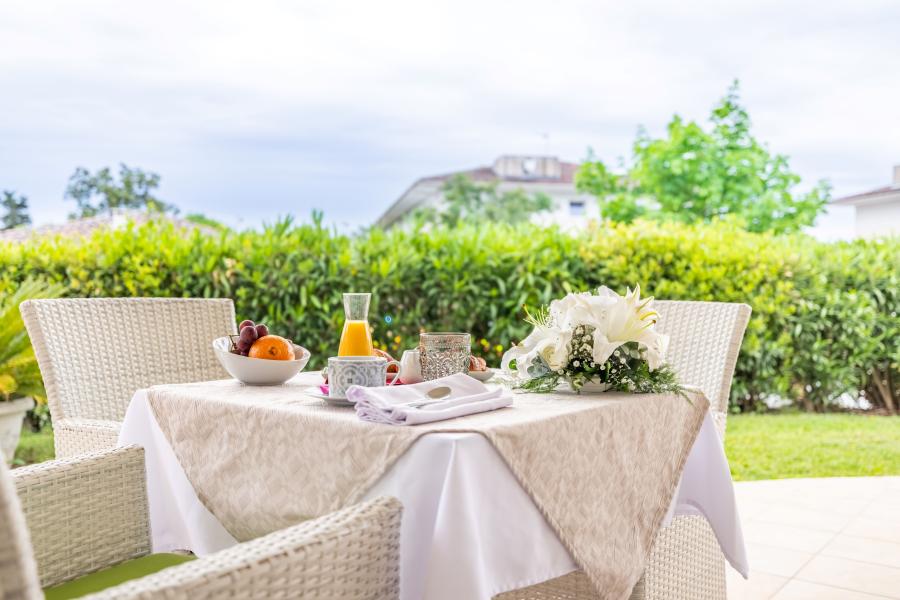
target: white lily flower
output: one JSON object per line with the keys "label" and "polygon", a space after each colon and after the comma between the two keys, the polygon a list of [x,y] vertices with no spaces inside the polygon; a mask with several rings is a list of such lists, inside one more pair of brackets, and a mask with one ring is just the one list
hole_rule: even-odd
{"label": "white lily flower", "polygon": [[658,315],[652,308],[653,297],[641,299],[639,285],[622,296],[604,286],[595,292],[571,293],[550,303],[545,318],[536,323],[534,329],[525,339],[504,354],[501,364],[503,371],[510,372],[510,363],[515,360],[517,378],[530,379],[529,370],[539,357],[552,372],[562,372],[570,360],[569,352],[575,330],[581,327],[588,327],[593,330],[591,354],[595,365],[604,365],[619,347],[629,342],[636,342],[643,351],[650,369],[655,370],[664,364],[669,337],[654,330]]}
{"label": "white lily flower", "polygon": [[652,297],[642,300],[640,296],[640,287],[636,286],[634,290],[628,289],[624,297],[618,295],[604,287],[597,291],[607,297],[609,292],[613,293],[615,301],[605,314],[606,321],[594,331],[593,359],[599,363],[604,363],[620,345],[630,342],[636,342],[646,349],[649,369],[654,370],[663,363],[668,344],[668,337],[655,331],[655,325],[659,314],[652,310]]}
{"label": "white lily flower", "polygon": [[508,372],[511,361],[515,359],[517,375],[521,378],[528,379],[528,370],[532,365],[535,359],[540,356],[551,370],[557,370],[563,368],[567,362],[568,345],[571,338],[571,331],[567,332],[554,326],[548,326],[538,325],[524,340],[506,352],[503,356],[501,362],[501,369]]}

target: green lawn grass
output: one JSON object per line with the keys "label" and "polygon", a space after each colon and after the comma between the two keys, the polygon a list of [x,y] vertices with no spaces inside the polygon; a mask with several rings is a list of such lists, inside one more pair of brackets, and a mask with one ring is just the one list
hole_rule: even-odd
{"label": "green lawn grass", "polygon": [[[800,477],[900,475],[900,417],[869,416],[850,414],[817,414],[789,413],[785,414],[753,414],[729,416],[726,439],[726,451],[735,481]],[[52,430],[47,429],[37,434],[25,429],[16,454],[16,464],[26,464],[51,459],[53,455]]]}
{"label": "green lawn grass", "polygon": [[19,443],[15,453],[13,464],[16,466],[41,462],[54,458],[53,432],[49,427],[45,427],[40,433],[34,433],[28,428],[23,429]]}
{"label": "green lawn grass", "polygon": [[734,480],[750,480],[809,477],[900,475],[900,418],[851,414],[821,414],[790,413],[786,414],[750,414],[729,416],[726,437],[726,451]]}

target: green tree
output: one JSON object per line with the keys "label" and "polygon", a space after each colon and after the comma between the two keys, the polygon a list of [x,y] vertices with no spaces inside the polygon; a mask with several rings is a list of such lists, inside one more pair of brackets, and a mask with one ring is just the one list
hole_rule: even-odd
{"label": "green tree", "polygon": [[204,227],[219,231],[225,231],[229,229],[229,227],[223,223],[201,213],[190,213],[184,216],[184,220]]}
{"label": "green tree", "polygon": [[160,178],[158,174],[120,164],[118,179],[112,173],[109,167],[104,167],[93,174],[83,167],[78,167],[70,178],[65,194],[65,198],[74,200],[78,207],[76,212],[70,214],[70,218],[91,217],[103,212],[111,213],[116,209],[146,209],[152,211],[178,213],[177,208],[164,202],[152,194],[159,187]]}
{"label": "green tree", "polygon": [[0,205],[5,209],[5,213],[0,220],[2,224],[2,229],[10,229],[22,225],[27,225],[31,223],[31,219],[28,210],[28,202],[26,197],[21,195],[18,196],[12,191],[7,190],[2,192],[3,197],[0,201]]}
{"label": "green tree", "polygon": [[632,148],[633,159],[624,176],[613,174],[605,164],[590,155],[576,176],[577,187],[598,197],[603,215],[606,219],[627,223],[641,217],[686,222],[707,222],[724,217],[734,218],[750,231],[794,232],[812,224],[830,199],[830,184],[821,180],[808,193],[798,193],[795,189],[801,178],[791,170],[787,156],[773,153],[751,134],[749,114],[740,103],[738,84],[735,80],[726,95],[712,111],[709,129],[675,115],[669,123],[666,137],[654,139],[641,130]]}
{"label": "green tree", "polygon": [[438,223],[452,228],[466,222],[488,221],[513,224],[527,222],[533,214],[551,210],[553,206],[552,200],[544,193],[529,194],[520,188],[501,192],[497,182],[476,182],[464,175],[455,175],[446,181],[442,187],[445,203],[436,207],[427,207],[416,210],[414,217],[417,221]]}

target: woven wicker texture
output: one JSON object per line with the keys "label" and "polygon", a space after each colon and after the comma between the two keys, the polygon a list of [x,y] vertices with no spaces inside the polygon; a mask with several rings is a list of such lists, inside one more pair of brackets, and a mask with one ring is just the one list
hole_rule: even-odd
{"label": "woven wicker texture", "polygon": [[[709,399],[720,438],[724,438],[731,383],[742,340],[752,309],[746,304],[682,301],[657,301],[653,305],[660,315],[659,330],[671,336],[667,357],[683,384],[699,387]],[[669,526],[661,529],[648,560],[646,571],[632,593],[631,600],[719,600],[725,598],[725,563],[715,536],[706,519],[696,516],[677,516]],[[495,596],[495,600],[591,600],[599,597],[581,570],[568,575],[535,585]]]}
{"label": "woven wicker texture", "polygon": [[681,383],[698,387],[703,390],[713,407],[715,420],[720,436],[724,439],[725,423],[734,369],[751,310],[747,304],[682,301],[660,301],[653,304],[660,316],[659,330],[671,336],[667,359],[678,375]]}
{"label": "woven wicker texture", "polygon": [[53,421],[55,454],[60,458],[73,457],[81,454],[95,452],[102,449],[115,447],[117,442],[121,426],[121,422],[86,419],[63,419]]}
{"label": "woven wicker texture", "polygon": [[[55,440],[57,458],[113,446],[128,403],[136,390],[157,384],[195,382],[228,377],[217,360],[211,347],[212,339],[236,332],[233,303],[227,299],[137,298],[92,298],[85,299],[31,300],[21,304],[20,309],[40,366],[56,431]],[[68,419],[94,419],[94,424],[72,422]]]}
{"label": "woven wicker texture", "polygon": [[[668,527],[661,530],[651,554],[647,571],[630,596],[630,600],[724,600],[726,596],[724,562],[714,533],[704,518],[699,516],[676,516]],[[533,586],[497,595],[493,600],[600,600],[583,571],[576,571],[567,575]]]}
{"label": "woven wicker texture", "polygon": [[169,598],[176,599],[246,598],[251,599],[283,598],[369,600],[395,599],[399,597],[399,539],[402,506],[395,498],[378,498],[268,535],[195,561],[86,597],[93,600]]}
{"label": "woven wicker texture", "polygon": [[[0,464],[0,597],[4,600],[29,600],[42,598],[41,587],[54,585],[150,552],[143,450],[132,446],[112,449],[72,459],[47,462],[8,473],[5,464]],[[89,598],[227,598],[394,599],[399,597],[399,544],[402,506],[395,498],[378,498],[271,534],[206,557],[112,588]],[[29,544],[26,522],[34,545]]]}
{"label": "woven wicker texture", "polygon": [[651,552],[646,573],[642,579],[643,590],[636,589],[631,600],[724,600],[726,596],[725,561],[714,533],[708,522],[701,516],[676,516],[670,525],[662,529]]}
{"label": "woven wicker texture", "polygon": [[10,478],[5,459],[0,452],[0,600],[28,600],[42,597],[41,589],[38,581],[37,570],[27,529],[21,510],[20,502]]}
{"label": "woven wicker texture", "polygon": [[132,446],[104,451],[64,460],[51,461],[15,470],[12,474],[29,530],[42,586],[51,586],[150,552],[150,540],[143,449]]}

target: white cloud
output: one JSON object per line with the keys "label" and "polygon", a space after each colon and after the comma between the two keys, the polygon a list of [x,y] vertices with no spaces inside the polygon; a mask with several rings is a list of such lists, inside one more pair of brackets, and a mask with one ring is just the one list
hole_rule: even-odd
{"label": "white cloud", "polygon": [[830,177],[839,195],[887,183],[892,163],[900,161],[900,83],[895,74],[900,51],[900,7],[894,2],[589,2],[408,1],[400,2],[162,2],[141,4],[87,0],[78,3],[13,1],[0,6],[0,188],[14,188],[30,196],[38,221],[59,220],[68,212],[61,198],[66,178],[78,164],[93,168],[122,161],[162,173],[165,197],[186,209],[251,223],[291,211],[302,215],[319,206],[334,220],[355,224],[370,222],[417,176],[487,163],[502,152],[552,152],[570,159],[580,159],[591,145],[604,160],[627,154],[638,124],[658,134],[673,112],[702,120],[733,78],[738,76],[758,134],[776,151],[788,154],[807,182]]}

